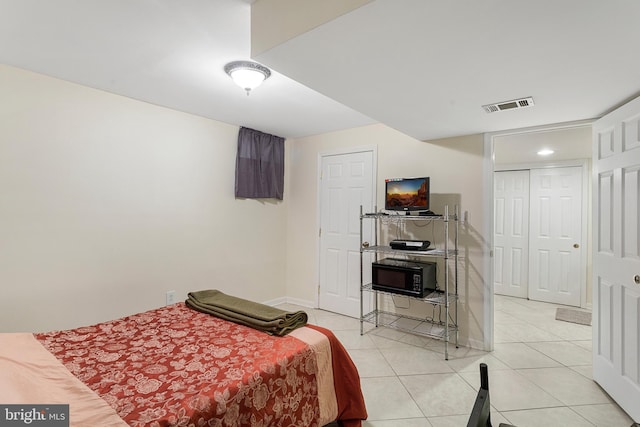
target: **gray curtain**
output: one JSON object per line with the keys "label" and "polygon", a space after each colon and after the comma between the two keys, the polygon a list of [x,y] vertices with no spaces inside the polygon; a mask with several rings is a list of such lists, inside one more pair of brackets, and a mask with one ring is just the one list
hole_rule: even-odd
{"label": "gray curtain", "polygon": [[238,142],[236,164],[235,196],[239,198],[270,198],[283,199],[284,179],[284,138],[268,134],[248,128],[241,127],[238,136]]}

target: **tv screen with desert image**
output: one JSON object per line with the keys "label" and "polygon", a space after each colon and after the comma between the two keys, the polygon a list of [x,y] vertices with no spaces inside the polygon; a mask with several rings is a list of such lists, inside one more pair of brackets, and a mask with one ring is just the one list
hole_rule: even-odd
{"label": "tv screen with desert image", "polygon": [[429,210],[429,177],[424,178],[408,178],[390,179],[386,180],[385,210]]}

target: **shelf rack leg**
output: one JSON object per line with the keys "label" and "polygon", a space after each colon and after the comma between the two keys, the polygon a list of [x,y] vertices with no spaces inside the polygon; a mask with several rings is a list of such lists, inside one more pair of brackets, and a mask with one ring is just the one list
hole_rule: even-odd
{"label": "shelf rack leg", "polygon": [[361,337],[364,333],[363,322],[364,311],[363,294],[363,282],[364,278],[363,273],[363,215],[363,207],[364,206],[360,205],[360,240],[360,249],[359,247],[360,255],[360,333]]}
{"label": "shelf rack leg", "polygon": [[[454,247],[455,251],[454,256],[454,275],[455,289],[456,301],[458,302],[458,282],[459,278],[458,274],[459,272],[458,268],[459,254],[458,255],[459,247],[459,210],[458,205],[455,205],[454,219],[455,227],[455,243]],[[454,320],[456,329],[455,330],[455,342],[456,348],[459,348],[459,342],[458,313],[459,303],[455,304],[455,316]]]}
{"label": "shelf rack leg", "polygon": [[445,206],[444,225],[444,251],[445,255],[444,258],[444,265],[445,267],[444,271],[445,291],[445,329],[444,334],[445,356],[445,360],[448,360],[448,344],[450,339],[449,332],[449,284],[448,261],[449,257],[448,253],[449,237],[448,224],[449,226],[449,218],[448,205]]}

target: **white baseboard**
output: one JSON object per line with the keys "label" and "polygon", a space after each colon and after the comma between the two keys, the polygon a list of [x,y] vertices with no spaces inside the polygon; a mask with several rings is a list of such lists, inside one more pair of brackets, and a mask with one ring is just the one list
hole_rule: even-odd
{"label": "white baseboard", "polygon": [[285,297],[282,297],[274,299],[268,301],[262,302],[262,304],[270,306],[276,306],[281,304],[285,304],[287,302],[287,298]]}
{"label": "white baseboard", "polygon": [[310,301],[296,298],[288,297],[287,296],[286,301],[287,303],[297,305],[308,308],[316,308],[316,306],[315,301]]}
{"label": "white baseboard", "polygon": [[485,348],[484,340],[466,339],[464,344],[460,341],[460,345],[474,349],[485,351],[490,351]]}
{"label": "white baseboard", "polygon": [[262,303],[269,306],[275,306],[283,304],[291,304],[300,306],[308,308],[315,308],[315,302],[296,298],[288,297],[282,297],[273,299]]}

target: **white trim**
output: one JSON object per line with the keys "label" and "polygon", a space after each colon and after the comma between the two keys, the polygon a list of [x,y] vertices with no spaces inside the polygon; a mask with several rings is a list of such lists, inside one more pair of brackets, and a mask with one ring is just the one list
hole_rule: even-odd
{"label": "white trim", "polygon": [[286,297],[286,303],[292,304],[304,307],[311,308],[315,308],[314,303],[314,301],[305,300],[297,298],[290,297]]}
{"label": "white trim", "polygon": [[286,297],[281,297],[279,298],[278,298],[262,302],[262,304],[270,306],[275,306],[286,303],[288,298]]}
{"label": "white trim", "polygon": [[[582,227],[582,236],[583,251],[584,255],[581,261],[581,278],[583,285],[581,292],[581,297],[580,304],[581,308],[588,308],[587,297],[588,282],[590,278],[588,272],[589,260],[591,256],[591,247],[589,239],[589,227],[592,227],[592,219],[590,206],[591,182],[591,176],[592,164],[589,159],[585,159],[582,168],[582,212],[583,216]],[[593,291],[593,283],[591,283],[591,288]]]}
{"label": "white trim", "polygon": [[493,200],[494,196],[493,170],[494,166],[494,156],[493,135],[485,133],[484,138],[483,184],[485,197],[483,199],[483,212],[489,213],[484,218],[483,230],[486,237],[485,242],[483,260],[484,281],[483,292],[484,292],[483,321],[484,351],[493,351],[494,347],[494,290],[493,286],[494,280],[493,249],[494,244],[493,240],[494,222],[493,216],[494,204]]}
{"label": "white trim", "polygon": [[314,308],[314,302],[306,300],[290,297],[281,297],[266,301],[262,303],[265,305],[272,306],[276,306],[284,304],[290,304],[308,308]]}
{"label": "white trim", "polygon": [[485,281],[484,285],[483,330],[485,350],[489,351],[493,350],[494,338],[494,290],[493,286],[494,274],[494,266],[493,253],[494,241],[493,236],[494,206],[493,198],[494,176],[495,166],[494,137],[529,133],[546,132],[554,130],[591,126],[595,119],[585,120],[524,128],[484,133],[484,160],[483,165],[484,177],[483,181],[485,198],[483,208],[487,214],[484,218],[483,230],[486,237],[487,246],[485,250],[484,263]]}
{"label": "white trim", "polygon": [[493,137],[532,133],[540,133],[563,129],[567,129],[591,126],[595,121],[597,119],[589,119],[570,122],[560,123],[522,128],[518,128],[500,131],[485,133],[485,137],[490,136],[493,140]]}
{"label": "white trim", "polygon": [[[365,146],[348,147],[319,152],[317,159],[317,185],[316,192],[317,196],[316,225],[316,230],[320,230],[321,220],[321,186],[322,162],[324,157],[368,152],[372,152],[372,182],[373,202],[374,206],[377,206],[377,152],[377,145],[369,145]],[[316,264],[316,283],[315,300],[313,308],[319,308],[320,276],[320,267],[321,245],[319,233],[316,236],[317,255]]]}
{"label": "white trim", "polygon": [[519,170],[542,169],[550,168],[569,167],[574,167],[576,166],[581,167],[589,163],[589,159],[577,159],[573,160],[569,160],[552,162],[541,162],[505,164],[499,165],[494,167],[494,172],[505,171]]}
{"label": "white trim", "polygon": [[[354,147],[338,148],[330,150],[319,152],[318,155],[319,159],[323,157],[348,154],[352,154],[371,151],[374,153],[374,160],[377,160],[377,145],[371,145],[369,146],[358,146]],[[375,163],[374,166],[378,166]]]}

